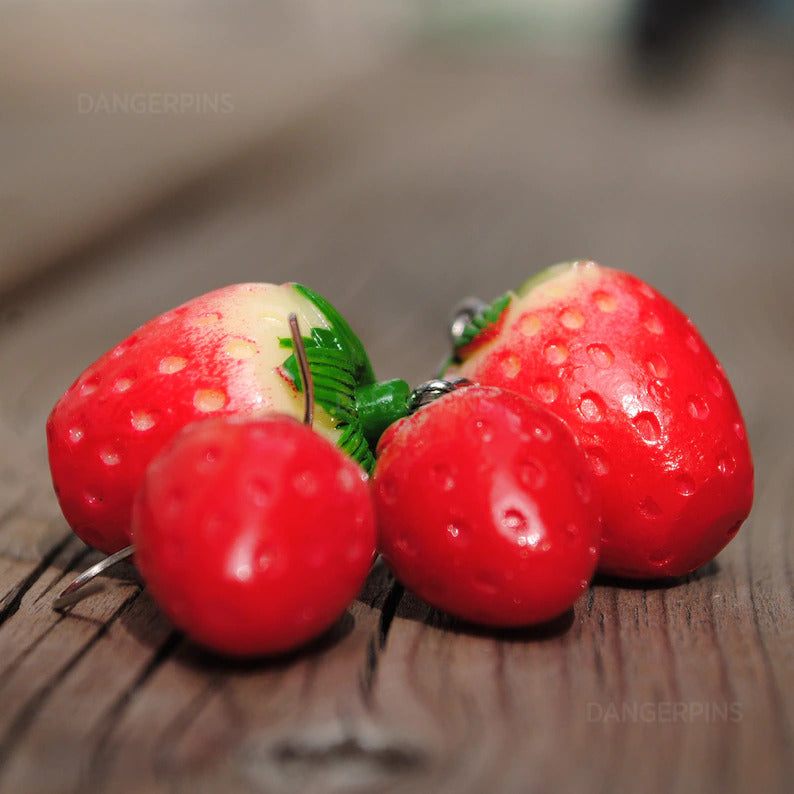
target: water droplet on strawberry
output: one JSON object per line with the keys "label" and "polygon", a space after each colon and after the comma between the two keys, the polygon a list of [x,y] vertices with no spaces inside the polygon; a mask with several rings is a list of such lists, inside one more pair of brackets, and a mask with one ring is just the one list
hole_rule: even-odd
{"label": "water droplet on strawberry", "polygon": [[457,541],[469,541],[470,530],[468,524],[459,519],[456,519],[447,525],[446,529],[449,536]]}

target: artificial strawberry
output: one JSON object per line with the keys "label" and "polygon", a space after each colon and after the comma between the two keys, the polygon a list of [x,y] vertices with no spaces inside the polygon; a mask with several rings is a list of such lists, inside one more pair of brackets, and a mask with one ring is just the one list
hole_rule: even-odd
{"label": "artificial strawberry", "polygon": [[569,425],[587,451],[602,494],[604,523],[599,569],[607,573],[636,578],[677,576],[690,572],[715,556],[733,537],[749,513],[753,495],[753,466],[741,412],[724,372],[690,320],[658,292],[635,277],[588,262],[574,262],[553,267],[499,299],[499,308],[479,312],[459,336],[447,374],[512,389],[543,402]]}
{"label": "artificial strawberry", "polygon": [[403,413],[408,386],[400,381],[376,385],[365,350],[342,317],[321,297],[298,284],[234,284],[207,294],[151,320],[89,367],[57,402],[47,422],[49,457],[55,491],[67,521],[85,542],[110,554],[129,543],[131,503],[149,460],[187,423],[214,415],[255,415],[274,410],[298,417],[303,413],[303,399],[286,318],[293,311],[308,332],[305,343],[315,385],[315,429],[368,469],[374,462],[371,447],[385,424]]}
{"label": "artificial strawberry", "polygon": [[174,624],[199,643],[215,651],[234,656],[260,655],[288,651],[319,635],[339,618],[364,583],[374,553],[375,533],[374,514],[366,473],[331,443],[290,417],[273,414],[264,419],[210,418],[187,427],[157,455],[148,468],[133,510],[133,534],[138,568],[155,600]]}
{"label": "artificial strawberry", "polygon": [[566,611],[586,588],[596,567],[600,529],[600,513],[593,475],[583,452],[565,425],[544,408],[515,393],[491,387],[467,386],[445,395],[392,426],[381,438],[373,479],[378,528],[378,548],[393,572],[405,585],[434,606],[473,622],[496,626],[528,625],[548,620]]}

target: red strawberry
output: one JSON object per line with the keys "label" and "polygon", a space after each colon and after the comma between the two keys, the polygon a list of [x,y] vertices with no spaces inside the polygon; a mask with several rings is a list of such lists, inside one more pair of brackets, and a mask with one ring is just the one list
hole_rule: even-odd
{"label": "red strawberry", "polygon": [[[526,283],[519,291],[502,297],[502,310],[480,314],[459,339],[448,375],[465,377],[480,383],[510,388],[543,402],[569,425],[585,447],[600,485],[605,516],[599,569],[607,573],[631,577],[663,577],[687,574],[715,556],[734,535],[749,513],[753,494],[753,467],[742,415],[724,372],[690,320],[659,293],[635,277],[586,261],[555,266]],[[481,335],[480,331],[498,320],[501,329],[495,338]]]}
{"label": "red strawberry", "polygon": [[315,429],[336,443],[366,467],[373,459],[359,422],[356,403],[356,386],[373,382],[372,371],[363,348],[345,322],[326,301],[301,285],[239,284],[210,292],[150,321],[88,368],[55,405],[47,424],[50,465],[55,489],[67,521],[84,541],[110,554],[128,544],[131,504],[148,462],[187,423],[213,415],[253,415],[276,410],[301,417],[304,404],[295,377],[287,315],[295,311],[302,327],[310,332],[305,341],[315,383]]}
{"label": "red strawberry", "polygon": [[264,419],[243,421],[225,417],[203,420],[186,428],[150,463],[134,505],[133,530],[137,565],[152,595],[170,619],[197,642],[218,652],[238,656],[269,654],[293,649],[324,631],[339,618],[364,583],[374,552],[375,533],[374,514],[365,471],[329,442],[290,417],[271,415]]}
{"label": "red strawberry", "polygon": [[379,550],[397,577],[409,588],[436,607],[473,622],[498,626],[528,625],[554,618],[569,608],[586,587],[596,567],[600,519],[594,480],[585,456],[566,426],[542,407],[517,394],[489,387],[471,386],[451,392],[394,425],[382,437],[373,479],[379,536]]}

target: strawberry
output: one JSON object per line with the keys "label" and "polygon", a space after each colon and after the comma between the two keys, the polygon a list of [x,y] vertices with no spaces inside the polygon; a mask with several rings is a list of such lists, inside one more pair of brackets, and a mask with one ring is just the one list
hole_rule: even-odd
{"label": "strawberry", "polygon": [[373,479],[378,529],[378,549],[396,576],[410,589],[434,606],[472,622],[496,626],[518,626],[546,621],[565,612],[586,588],[596,566],[600,529],[600,515],[594,478],[584,454],[566,425],[542,407],[515,393],[491,387],[471,386],[452,391],[389,428],[381,439]]}
{"label": "strawberry", "polygon": [[500,299],[500,310],[480,312],[460,335],[446,373],[482,383],[516,390],[543,403],[570,426],[586,450],[600,486],[605,517],[599,568],[605,573],[636,578],[686,575],[712,558],[731,540],[749,513],[753,495],[753,466],[743,418],[725,373],[691,321],[658,292],[634,276],[585,261],[556,265]]}
{"label": "strawberry", "polygon": [[330,442],[290,417],[273,414],[261,419],[210,418],[183,429],[150,463],[133,507],[133,533],[137,565],[153,597],[173,623],[200,644],[220,653],[236,656],[264,655],[291,650],[322,633],[339,618],[364,583],[374,554],[375,533],[374,514],[366,473]]}
{"label": "strawberry", "polygon": [[408,386],[401,381],[376,385],[364,348],[343,319],[327,301],[301,285],[237,284],[203,295],[146,323],[89,367],[56,403],[47,423],[49,457],[54,487],[66,520],[86,543],[111,554],[129,543],[131,504],[148,462],[185,424],[214,415],[252,416],[273,410],[299,417],[303,412],[301,389],[286,316],[295,311],[303,328],[311,329],[305,342],[315,386],[315,429],[368,469],[375,462],[370,448],[385,423],[403,413]]}

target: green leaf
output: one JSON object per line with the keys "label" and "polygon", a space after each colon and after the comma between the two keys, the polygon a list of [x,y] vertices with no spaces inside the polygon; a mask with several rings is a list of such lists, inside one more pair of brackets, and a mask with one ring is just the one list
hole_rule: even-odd
{"label": "green leaf", "polygon": [[[324,315],[330,326],[330,330],[324,329],[313,329],[322,333],[331,333],[338,348],[349,355],[354,362],[357,384],[374,383],[375,377],[368,356],[362,344],[347,322],[331,303],[321,296],[305,286],[295,283],[293,287],[298,293],[312,302]],[[324,346],[330,346],[327,342]]]}
{"label": "green leaf", "polygon": [[[375,383],[374,373],[363,345],[344,319],[328,301],[302,285],[292,284],[293,288],[317,307],[329,323],[329,328],[314,327],[308,330],[308,336],[302,337],[313,382],[315,402],[337,421],[336,427],[341,432],[336,444],[370,473],[375,464],[374,455],[363,433],[357,410],[356,387]],[[303,385],[295,352],[283,362],[283,368],[295,385],[299,393],[303,393]],[[294,349],[292,337],[279,338],[279,345],[286,349]]]}

